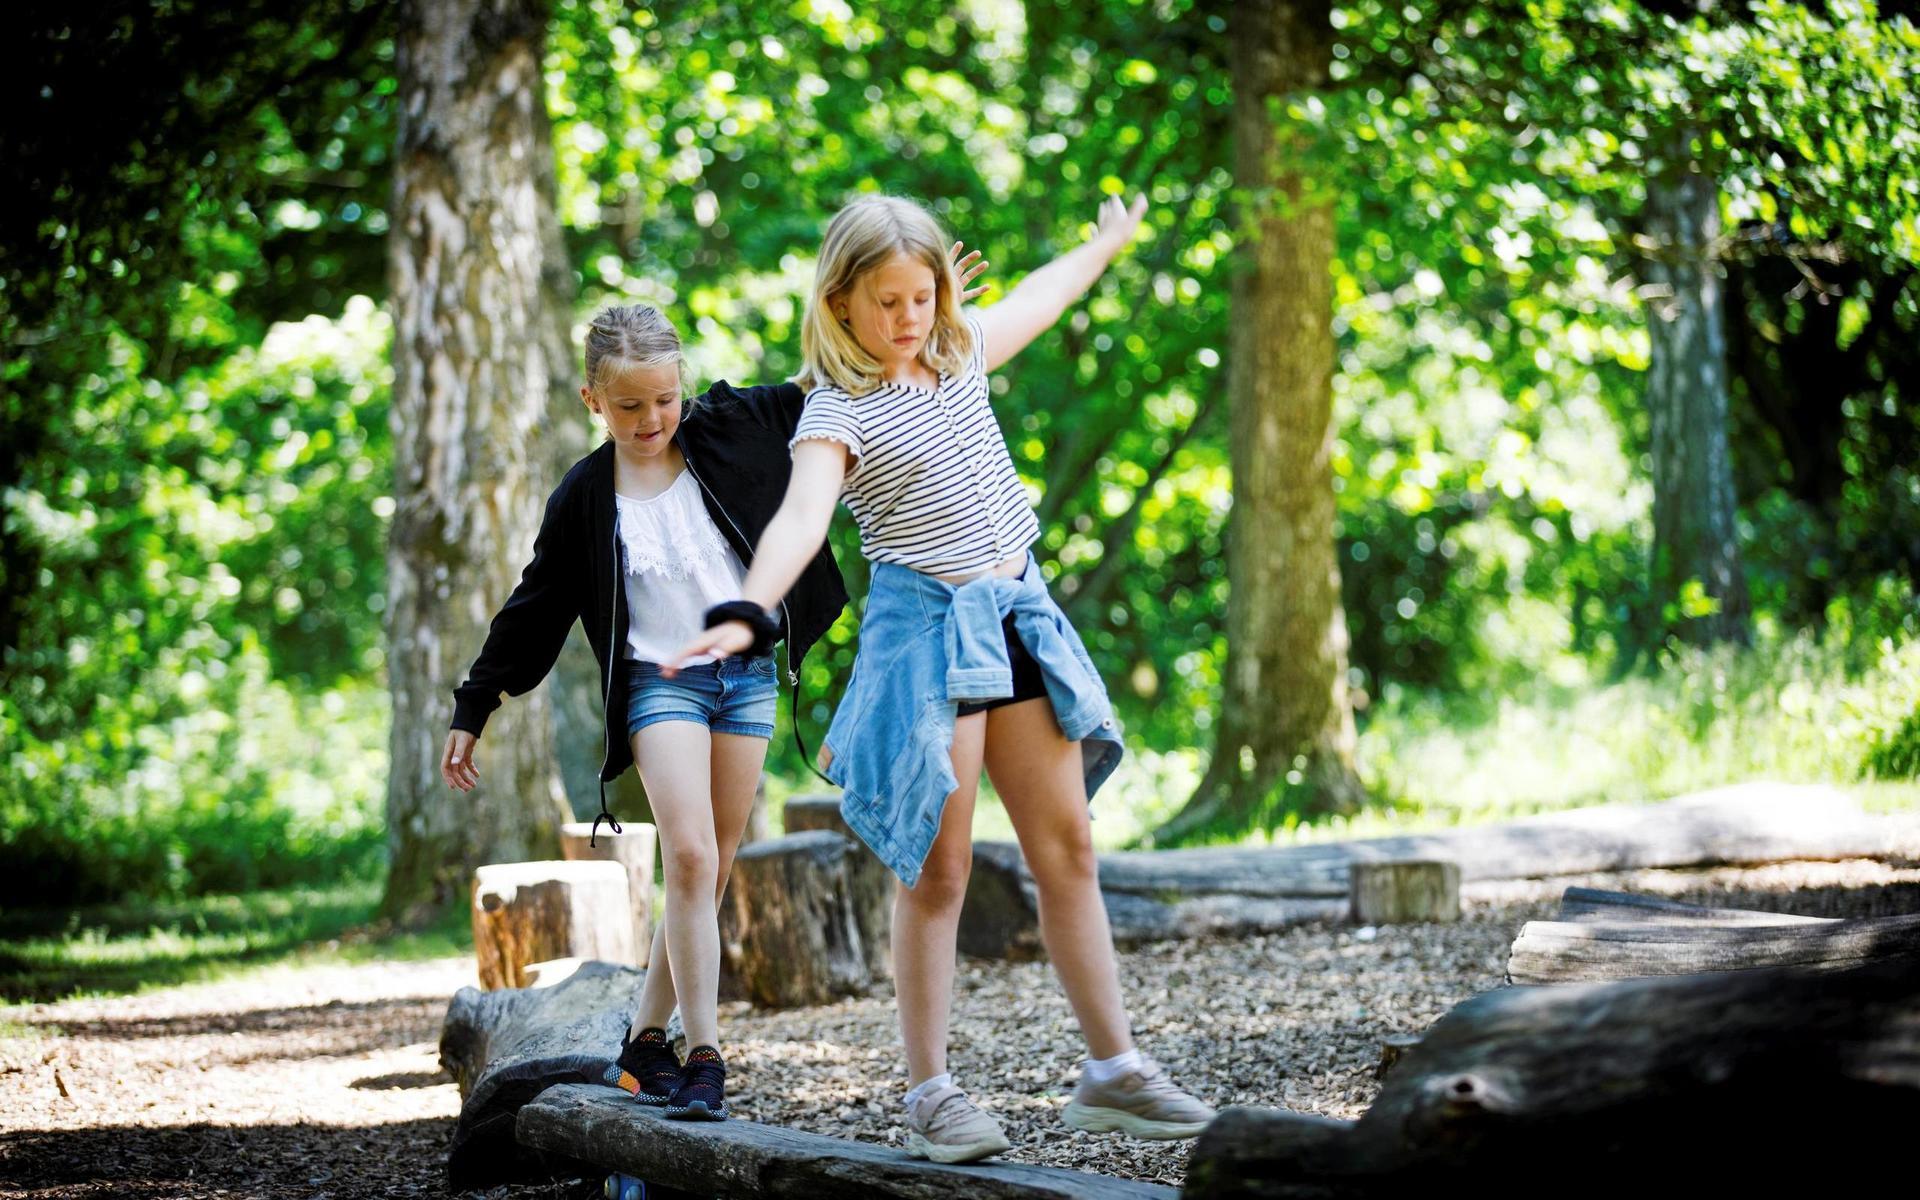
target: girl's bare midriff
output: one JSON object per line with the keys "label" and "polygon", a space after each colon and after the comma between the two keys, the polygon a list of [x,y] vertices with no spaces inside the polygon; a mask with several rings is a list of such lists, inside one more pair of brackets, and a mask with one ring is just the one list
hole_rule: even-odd
{"label": "girl's bare midriff", "polygon": [[939,574],[932,577],[954,586],[960,586],[988,575],[1003,578],[1016,577],[1023,573],[1026,561],[1026,553],[1011,556],[988,570],[966,574]]}

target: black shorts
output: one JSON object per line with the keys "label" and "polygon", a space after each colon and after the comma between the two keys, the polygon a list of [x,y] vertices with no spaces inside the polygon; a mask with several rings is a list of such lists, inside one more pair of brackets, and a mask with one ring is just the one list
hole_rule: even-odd
{"label": "black shorts", "polygon": [[1002,622],[1003,633],[1006,641],[1008,661],[1012,672],[1013,692],[1011,696],[984,701],[960,703],[956,713],[957,718],[1024,701],[1047,696],[1043,672],[1038,663],[1027,650],[1016,631],[1014,618],[1009,614]]}

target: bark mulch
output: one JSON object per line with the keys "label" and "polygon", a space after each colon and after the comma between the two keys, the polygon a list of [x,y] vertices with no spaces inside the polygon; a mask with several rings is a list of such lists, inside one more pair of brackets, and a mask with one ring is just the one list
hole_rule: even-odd
{"label": "bark mulch", "polygon": [[[447,999],[474,976],[470,958],[414,962],[269,969],[227,982],[186,986],[126,997],[20,1007],[0,1015],[0,1196],[38,1199],[297,1196],[307,1200],[444,1195],[444,1158],[460,1099],[435,1059]],[[1525,920],[1549,917],[1568,883],[1656,893],[1695,903],[1842,917],[1920,911],[1920,868],[1859,861],[1691,871],[1652,871],[1468,887],[1460,924],[1363,929],[1315,924],[1271,936],[1152,945],[1122,955],[1121,973],[1142,1046],[1210,1102],[1276,1105],[1343,1118],[1359,1117],[1378,1090],[1372,1075],[1385,1035],[1423,1030],[1456,1003],[1500,984],[1507,948]],[[1082,1052],[1068,1008],[1046,965],[962,960],[952,1031],[955,1077],[1006,1123],[1017,1148],[1007,1158],[1179,1184],[1190,1143],[1144,1143],[1072,1132],[1059,1121]],[[741,1116],[821,1133],[898,1144],[898,1097],[906,1084],[889,993],[811,1009],[760,1014],[738,1004],[722,1007],[732,1103]],[[500,1200],[597,1194],[598,1179],[496,1188],[481,1195]]]}

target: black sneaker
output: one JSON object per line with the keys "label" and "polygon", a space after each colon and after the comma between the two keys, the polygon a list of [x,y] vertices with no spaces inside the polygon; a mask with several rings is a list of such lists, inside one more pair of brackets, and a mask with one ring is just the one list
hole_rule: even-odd
{"label": "black sneaker", "polygon": [[630,1041],[624,1040],[617,1060],[609,1065],[603,1077],[606,1083],[626,1091],[639,1103],[652,1106],[665,1106],[681,1083],[682,1071],[663,1029],[651,1026]]}
{"label": "black sneaker", "polygon": [[679,1086],[667,1103],[665,1115],[673,1119],[718,1121],[727,1119],[729,1111],[724,1099],[725,1065],[717,1048],[703,1045],[693,1049],[688,1056]]}

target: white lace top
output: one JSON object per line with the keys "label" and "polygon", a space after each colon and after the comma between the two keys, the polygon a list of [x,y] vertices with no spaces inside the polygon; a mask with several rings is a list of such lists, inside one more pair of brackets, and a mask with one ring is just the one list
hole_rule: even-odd
{"label": "white lace top", "polygon": [[[689,470],[683,470],[663,492],[643,500],[616,495],[630,622],[626,658],[660,663],[704,629],[704,614],[709,607],[740,597],[747,570],[714,523],[703,503],[700,485]],[[688,660],[693,663],[713,661],[708,655]]]}

